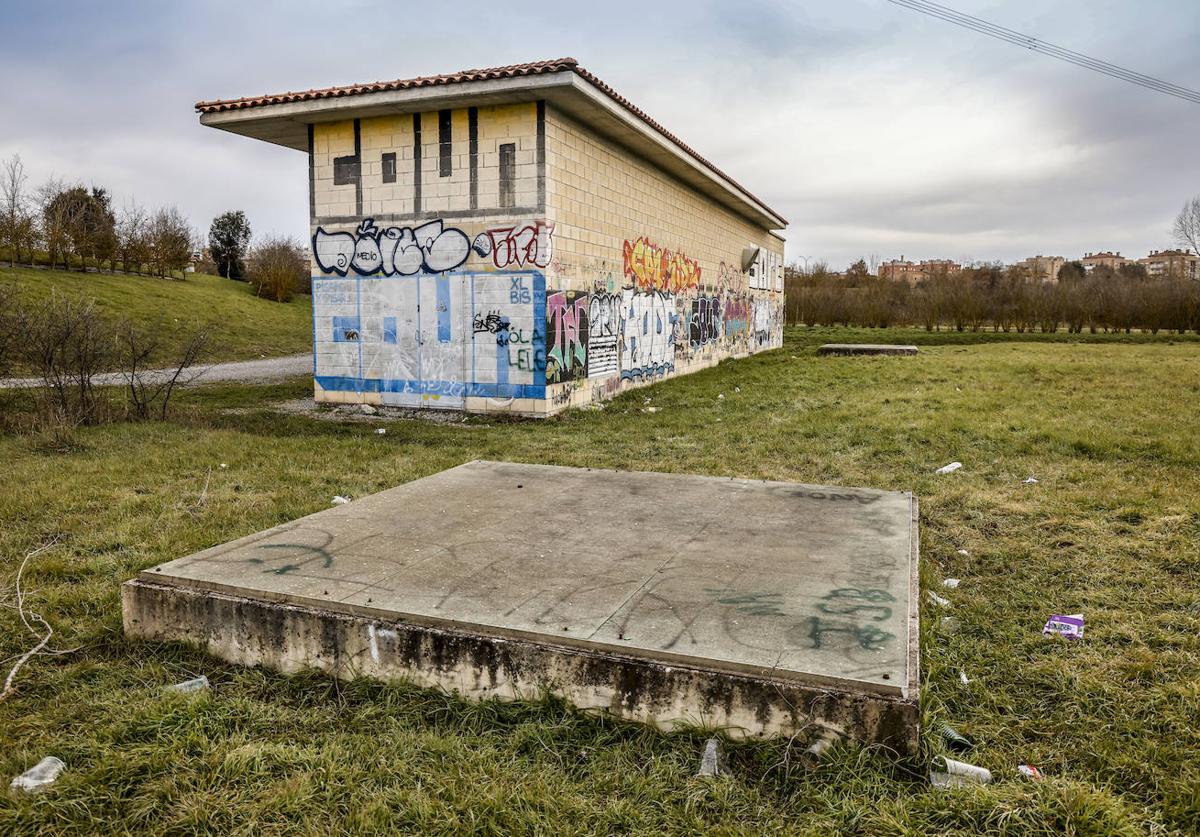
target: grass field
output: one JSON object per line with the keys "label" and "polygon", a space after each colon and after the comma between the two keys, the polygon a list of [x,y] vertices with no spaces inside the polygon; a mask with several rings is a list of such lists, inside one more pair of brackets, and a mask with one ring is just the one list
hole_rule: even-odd
{"label": "grass field", "polygon": [[283,304],[256,298],[247,284],[205,274],[188,274],[184,280],[122,274],[65,272],[57,270],[0,267],[0,287],[14,284],[21,296],[32,301],[55,293],[95,300],[99,309],[109,316],[149,324],[162,317],[175,342],[182,340],[189,330],[206,323],[212,329],[210,360],[244,360],[287,355],[311,351],[311,298],[298,295],[291,303]]}
{"label": "grass field", "polygon": [[[879,333],[788,329],[785,348],[623,396],[602,411],[574,412],[540,423],[477,418],[453,425],[398,420],[380,437],[369,423],[346,424],[269,412],[263,405],[309,394],[307,381],[267,387],[215,386],[186,391],[175,421],[85,428],[66,453],[25,435],[0,437],[6,479],[0,497],[0,586],[11,604],[14,575],[25,552],[56,536],[58,544],[31,561],[24,580],[31,604],[55,626],[55,648],[82,647],[72,654],[36,658],[19,676],[19,693],[0,705],[0,779],[15,775],[50,753],[69,766],[56,787],[37,799],[0,798],[0,834],[112,832],[292,834],[371,833],[928,833],[1093,834],[1196,833],[1200,815],[1200,344],[1171,337],[1078,341],[889,332],[886,338],[924,343],[916,358],[816,358],[814,345],[831,339],[879,339]],[[704,734],[686,729],[670,735],[578,714],[557,703],[473,704],[401,684],[335,683],[318,676],[289,678],[222,665],[184,647],[125,643],[120,628],[118,585],[144,567],[325,508],[334,494],[361,496],[475,458],[697,473],[914,490],[921,497],[922,582],[953,600],[951,612],[924,605],[921,647],[926,725],[945,720],[981,743],[966,759],[993,770],[995,784],[951,792],[930,789],[920,764],[896,764],[882,753],[846,744],[811,774],[784,740],[731,746],[732,779],[694,779]],[[1040,635],[1047,614],[1079,611],[1087,618],[1086,639],[1073,644]],[[11,608],[0,608],[0,658],[32,645]],[[200,673],[213,680],[212,693],[191,699],[164,696],[160,687]],[[1048,777],[1040,785],[1018,778],[1017,763],[1036,763]],[[966,467],[943,477],[932,470],[953,459]],[[20,409],[16,393],[0,394],[0,409]],[[963,579],[957,591],[937,586],[944,575]],[[928,756],[940,745],[927,733]]]}

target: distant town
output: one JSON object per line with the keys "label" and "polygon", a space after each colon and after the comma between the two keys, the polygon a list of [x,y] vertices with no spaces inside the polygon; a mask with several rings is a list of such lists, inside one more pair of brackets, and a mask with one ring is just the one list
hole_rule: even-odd
{"label": "distant town", "polygon": [[1066,269],[1077,276],[1081,270],[1085,276],[1097,271],[1152,278],[1174,278],[1200,280],[1200,256],[1182,249],[1170,249],[1159,251],[1152,251],[1144,257],[1135,259],[1125,257],[1119,252],[1105,251],[1085,254],[1074,260],[1061,256],[1035,255],[1011,264],[999,265],[965,265],[948,259],[908,260],[903,256],[878,264],[875,272],[865,262],[857,263],[841,275],[851,275],[873,272],[880,278],[906,282],[912,286],[924,280],[957,274],[973,267],[996,266],[1022,274],[1029,279],[1038,279],[1048,282],[1058,282]]}

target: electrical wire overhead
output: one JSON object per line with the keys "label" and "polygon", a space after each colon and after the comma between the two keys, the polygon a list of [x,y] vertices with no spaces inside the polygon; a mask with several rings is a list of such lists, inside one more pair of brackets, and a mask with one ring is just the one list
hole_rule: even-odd
{"label": "electrical wire overhead", "polygon": [[987,21],[925,0],[887,0],[894,4],[997,39],[1097,72],[1200,105],[1200,92],[1106,62]]}

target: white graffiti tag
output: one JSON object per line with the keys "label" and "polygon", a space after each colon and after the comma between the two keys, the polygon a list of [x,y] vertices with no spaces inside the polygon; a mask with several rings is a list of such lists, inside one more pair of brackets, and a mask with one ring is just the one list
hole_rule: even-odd
{"label": "white graffiti tag", "polygon": [[414,275],[420,272],[439,273],[454,269],[466,261],[470,250],[469,238],[459,229],[445,227],[440,219],[415,227],[377,229],[372,218],[366,218],[359,226],[356,234],[345,232],[330,233],[319,227],[313,237],[313,250],[316,262],[322,272],[345,276],[351,270],[360,275]]}

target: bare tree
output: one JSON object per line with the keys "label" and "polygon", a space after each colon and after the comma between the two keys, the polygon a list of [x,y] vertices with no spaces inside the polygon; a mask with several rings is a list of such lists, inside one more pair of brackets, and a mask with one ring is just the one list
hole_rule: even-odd
{"label": "bare tree", "polygon": [[201,327],[187,336],[166,368],[154,368],[161,355],[162,338],[168,332],[165,323],[161,320],[148,327],[140,327],[127,321],[119,326],[117,341],[122,370],[128,386],[130,408],[136,418],[147,419],[155,415],[162,420],[166,419],[172,395],[177,387],[194,381],[202,373],[192,369],[208,350],[210,334],[208,327]]}
{"label": "bare tree", "polygon": [[54,268],[60,255],[63,259],[64,267],[69,269],[69,260],[71,248],[70,221],[67,204],[60,197],[69,189],[60,179],[52,178],[38,188],[36,194],[37,204],[41,220],[40,229],[42,243],[49,255],[50,268]]}
{"label": "bare tree", "polygon": [[1196,196],[1184,205],[1174,222],[1173,230],[1176,240],[1181,246],[1191,249],[1193,253],[1200,255],[1200,196]]}
{"label": "bare tree", "polygon": [[195,236],[187,221],[174,206],[157,210],[149,221],[150,245],[152,249],[151,264],[155,272],[161,277],[165,277],[175,270],[183,270],[191,259],[193,241]]}
{"label": "bare tree", "polygon": [[32,220],[29,216],[27,195],[25,189],[27,178],[21,158],[17,153],[0,164],[0,237],[6,244],[9,250],[10,266],[15,266],[21,247],[25,244],[32,226]]}
{"label": "bare tree", "polygon": [[298,284],[302,283],[307,273],[307,263],[303,249],[299,243],[286,237],[268,237],[262,241],[251,251],[247,269],[247,276],[257,296],[280,302],[287,302],[291,300]]}
{"label": "bare tree", "polygon": [[120,212],[116,222],[117,252],[125,272],[130,272],[130,264],[135,265],[136,272],[140,274],[144,265],[149,259],[150,250],[149,243],[149,221],[146,210],[131,201]]}

